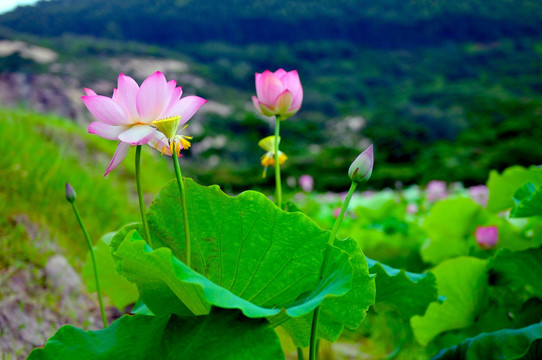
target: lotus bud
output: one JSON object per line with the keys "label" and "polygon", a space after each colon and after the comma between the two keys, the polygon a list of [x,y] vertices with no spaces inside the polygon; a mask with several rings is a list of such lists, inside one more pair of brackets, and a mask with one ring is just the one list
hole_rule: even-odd
{"label": "lotus bud", "polygon": [[76,199],[76,193],[72,186],[68,183],[65,184],[66,192],[65,190],[66,199],[71,203],[73,203]]}
{"label": "lotus bud", "polygon": [[476,241],[481,248],[485,250],[491,249],[497,244],[498,240],[498,228],[495,226],[481,227],[477,227],[475,234]]}
{"label": "lotus bud", "polygon": [[358,182],[358,183],[366,181],[369,179],[372,173],[374,162],[373,145],[371,145],[357,157],[351,165],[348,171],[348,175],[353,182]]}

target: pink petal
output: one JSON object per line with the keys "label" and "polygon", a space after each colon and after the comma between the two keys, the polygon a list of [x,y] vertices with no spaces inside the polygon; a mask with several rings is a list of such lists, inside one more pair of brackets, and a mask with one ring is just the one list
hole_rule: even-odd
{"label": "pink petal", "polygon": [[300,90],[296,95],[295,93],[292,103],[290,107],[291,110],[296,109],[298,110],[301,106],[303,99],[303,91],[301,87]]}
{"label": "pink petal", "polygon": [[275,113],[274,108],[271,108],[260,102],[259,101],[254,95],[252,98],[252,100],[254,105],[259,113],[265,116],[271,116],[275,115]]}
{"label": "pink petal", "polygon": [[93,90],[86,88],[84,88],[85,91],[87,96],[95,96],[97,95]]}
{"label": "pink petal", "polygon": [[124,142],[128,143],[132,145],[140,145],[145,144],[153,137],[156,130],[152,127],[148,125],[133,125],[127,130],[121,133],[118,137],[118,139]]}
{"label": "pink petal", "polygon": [[156,72],[144,80],[137,94],[136,103],[138,114],[139,114],[140,122],[145,123],[149,123],[152,121],[160,119],[163,112],[170,99],[166,98],[168,91],[168,86],[164,75],[160,72]]}
{"label": "pink petal", "polygon": [[269,106],[274,106],[274,101],[280,94],[284,89],[281,81],[272,73],[267,69],[266,71],[256,78],[256,86],[257,96],[260,101],[261,102]]}
{"label": "pink petal", "polygon": [[102,122],[97,121],[90,124],[89,123],[88,132],[94,134],[110,140],[117,140],[120,134],[125,131],[130,127],[126,126],[122,126],[110,125]]}
{"label": "pink petal", "polygon": [[139,122],[139,116],[137,110],[136,103],[136,99],[139,88],[138,84],[132,78],[121,73],[118,78],[118,89],[115,93],[114,98],[117,103],[123,108],[133,122]]}
{"label": "pink petal", "polygon": [[295,96],[301,91],[302,93],[302,88],[298,73],[296,70],[295,70],[288,72],[286,75],[281,78],[281,80],[285,88],[291,91],[295,98]]}
{"label": "pink petal", "polygon": [[275,76],[280,79],[286,74],[288,73],[283,69],[281,68],[274,72],[274,74]]}
{"label": "pink petal", "polygon": [[[182,95],[182,87],[176,87],[173,91],[171,95],[171,97],[169,103],[166,108],[167,109],[171,108],[181,97]],[[167,111],[166,109],[166,111],[165,114]],[[166,116],[161,116],[164,117]]]}
{"label": "pink petal", "polygon": [[288,90],[286,90],[280,94],[275,101],[276,106],[276,110],[278,114],[284,114],[288,112],[293,100],[293,96],[291,92]]}
{"label": "pink petal", "polygon": [[166,111],[163,115],[163,117],[177,116],[181,116],[180,124],[183,124],[187,122],[203,104],[208,101],[198,96],[187,96],[178,101]]}
{"label": "pink petal", "polygon": [[111,171],[119,165],[126,156],[130,147],[130,145],[121,141],[120,141],[115,153],[110,164],[107,169],[104,175],[105,176]]}
{"label": "pink petal", "polygon": [[[169,148],[169,144],[166,136],[162,133],[158,131],[155,134],[148,143],[149,146],[151,146],[162,153],[171,156],[172,152]],[[165,146],[165,151],[164,149]]]}
{"label": "pink petal", "polygon": [[131,122],[127,115],[122,108],[122,107],[110,98],[108,97],[98,95],[92,96],[82,96],[81,98],[84,103],[88,109],[98,120],[108,124],[115,125],[121,125],[130,124]]}

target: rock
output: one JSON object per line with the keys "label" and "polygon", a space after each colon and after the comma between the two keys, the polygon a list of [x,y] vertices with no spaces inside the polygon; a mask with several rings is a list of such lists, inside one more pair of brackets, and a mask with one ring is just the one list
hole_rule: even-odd
{"label": "rock", "polygon": [[46,278],[50,283],[53,289],[58,290],[64,295],[64,297],[79,293],[81,289],[81,279],[63,256],[59,255],[54,255],[48,259],[47,263],[44,270]]}

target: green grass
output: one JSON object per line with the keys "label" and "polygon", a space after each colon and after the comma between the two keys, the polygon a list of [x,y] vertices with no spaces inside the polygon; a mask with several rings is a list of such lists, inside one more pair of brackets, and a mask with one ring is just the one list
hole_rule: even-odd
{"label": "green grass", "polygon": [[[103,234],[117,229],[126,223],[140,221],[135,185],[134,148],[128,155],[122,164],[104,179],[103,175],[116,148],[116,143],[88,133],[85,127],[57,116],[39,114],[17,109],[0,109],[0,240],[0,269],[27,262],[42,266],[53,252],[61,251],[74,266],[79,267],[87,251],[84,238],[73,214],[71,207],[65,198],[65,182],[69,182],[77,191],[77,205],[89,233],[94,243]],[[163,158],[154,150],[148,147],[143,150],[142,163],[142,182],[147,206],[151,202],[155,193],[174,176],[169,158]]]}

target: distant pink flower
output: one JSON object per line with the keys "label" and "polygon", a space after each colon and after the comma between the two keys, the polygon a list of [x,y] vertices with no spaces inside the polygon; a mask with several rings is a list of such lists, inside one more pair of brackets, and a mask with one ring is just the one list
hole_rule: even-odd
{"label": "distant pink flower", "polygon": [[446,190],[446,183],[443,181],[441,181],[434,180],[429,182],[426,188],[426,192],[427,200],[430,202],[434,202],[441,199],[445,198],[447,194]]}
{"label": "distant pink flower", "polygon": [[282,120],[292,116],[300,109],[303,98],[303,91],[297,71],[295,70],[288,72],[282,69],[272,72],[267,70],[262,73],[255,73],[255,79],[257,96],[253,96],[252,99],[257,111],[266,116],[272,116],[277,115]]}
{"label": "distant pink flower", "polygon": [[475,232],[476,241],[480,247],[486,250],[493,248],[497,244],[498,240],[498,228],[495,226],[490,226],[484,227],[478,226]]}
{"label": "distant pink flower", "polygon": [[340,214],[341,210],[341,209],[339,206],[337,209],[336,207],[333,211],[333,217],[338,218]]}
{"label": "distant pink flower", "polygon": [[412,214],[417,214],[419,209],[417,205],[413,203],[409,203],[406,208],[407,213]]}
{"label": "distant pink flower", "polygon": [[97,95],[93,90],[85,89],[87,95],[81,97],[88,110],[98,119],[87,127],[89,132],[111,140],[120,140],[117,149],[109,166],[104,176],[116,167],[125,158],[130,146],[146,144],[157,136],[157,130],[151,122],[169,117],[180,116],[183,124],[193,116],[193,114],[207,101],[197,96],[190,96],[180,99],[182,92],[182,88],[176,86],[176,81],[172,80],[167,82],[165,76],[160,72],[156,72],[144,80],[140,87],[132,78],[121,73],[118,78],[118,88],[113,90],[113,94],[111,98],[105,96]]}
{"label": "distant pink flower", "polygon": [[314,184],[314,180],[312,176],[310,175],[304,174],[306,175],[301,175],[298,181],[299,182],[299,186],[306,192],[310,192],[313,190]]}
{"label": "distant pink flower", "polygon": [[471,198],[476,202],[484,207],[486,207],[488,202],[489,191],[486,185],[477,185],[477,186],[473,186],[468,188],[469,193]]}

